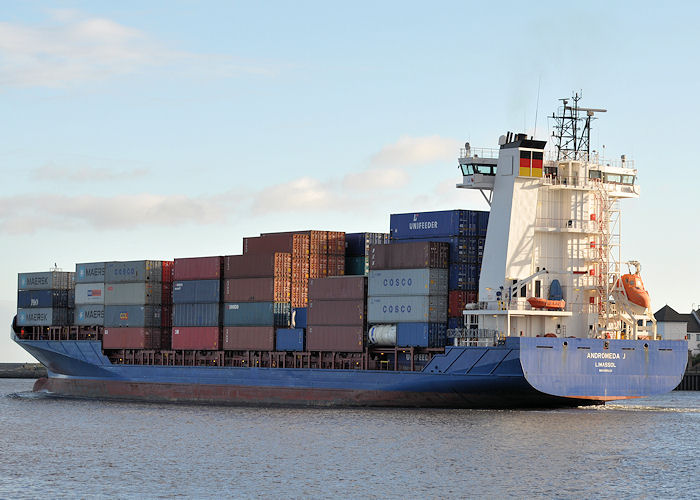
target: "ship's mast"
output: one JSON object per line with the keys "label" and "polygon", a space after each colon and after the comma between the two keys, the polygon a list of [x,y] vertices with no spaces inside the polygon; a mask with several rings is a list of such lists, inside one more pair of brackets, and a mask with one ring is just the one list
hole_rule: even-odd
{"label": "ship's mast", "polygon": [[590,154],[590,141],[591,123],[595,113],[605,112],[608,110],[595,108],[583,108],[578,105],[583,96],[576,92],[572,98],[559,99],[563,103],[556,114],[552,114],[555,124],[555,130],[552,135],[555,139],[555,143],[557,150],[557,161],[568,160],[581,160],[588,161]]}

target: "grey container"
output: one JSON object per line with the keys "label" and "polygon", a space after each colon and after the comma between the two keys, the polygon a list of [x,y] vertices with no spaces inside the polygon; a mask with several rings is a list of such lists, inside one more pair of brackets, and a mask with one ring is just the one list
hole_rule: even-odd
{"label": "grey container", "polygon": [[368,320],[370,324],[411,322],[447,323],[447,296],[380,296],[368,298]]}
{"label": "grey container", "polygon": [[139,261],[117,262],[107,262],[105,265],[105,277],[104,281],[107,283],[141,282],[149,281],[156,282],[162,282],[162,262],[151,260],[141,260]]}
{"label": "grey container", "polygon": [[75,305],[92,304],[104,304],[105,298],[105,287],[104,283],[76,283],[75,290]]}
{"label": "grey container", "polygon": [[81,326],[100,326],[104,325],[105,305],[79,305],[75,307],[74,318],[74,324]]}
{"label": "grey container", "polygon": [[448,269],[425,268],[419,269],[373,270],[369,272],[368,296],[396,296],[419,295],[448,295]]}
{"label": "grey container", "polygon": [[184,304],[173,304],[173,326],[182,327],[211,327],[220,326],[220,303],[186,303]]}
{"label": "grey container", "polygon": [[80,263],[76,265],[75,279],[76,283],[99,283],[105,281],[105,262],[95,262],[91,263]]}
{"label": "grey container", "polygon": [[291,318],[291,308],[289,303],[261,302],[236,302],[223,304],[223,320],[224,326],[276,326],[285,327],[289,326]]}
{"label": "grey container", "polygon": [[105,296],[104,301],[105,305],[154,305],[161,304],[162,298],[162,285],[158,282],[140,282],[136,283],[108,283],[104,285],[105,291]]}
{"label": "grey container", "polygon": [[72,311],[66,308],[17,308],[17,326],[65,326],[71,324],[72,320]]}
{"label": "grey container", "polygon": [[69,289],[74,287],[75,273],[71,272],[57,271],[50,271],[46,272],[18,273],[18,290],[46,290]]}
{"label": "grey container", "polygon": [[118,305],[105,305],[104,326],[109,327],[154,327],[161,326],[161,306]]}

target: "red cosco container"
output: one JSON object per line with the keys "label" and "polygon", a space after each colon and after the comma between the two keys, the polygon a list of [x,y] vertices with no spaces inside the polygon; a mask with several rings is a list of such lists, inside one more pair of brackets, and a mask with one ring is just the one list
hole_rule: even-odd
{"label": "red cosco container", "polygon": [[327,276],[343,276],[345,272],[345,255],[329,255],[328,258]]}
{"label": "red cosco container", "polygon": [[366,322],[365,300],[361,299],[357,300],[309,300],[307,312],[308,316],[308,325],[343,325],[364,326]]}
{"label": "red cosco container", "polygon": [[102,344],[103,349],[157,349],[161,348],[161,328],[120,327],[104,328]]}
{"label": "red cosco container", "polygon": [[174,261],[161,261],[162,268],[162,272],[161,281],[164,283],[172,283],[173,279],[173,271]]}
{"label": "red cosco container", "polygon": [[365,328],[361,326],[308,326],[306,333],[306,342],[308,351],[358,352],[362,352],[363,348]]}
{"label": "red cosco container", "polygon": [[367,278],[364,276],[345,276],[341,277],[332,277],[309,280],[309,299],[314,300],[344,300],[353,299],[364,300],[367,292]]}
{"label": "red cosco container", "polygon": [[328,245],[328,255],[345,255],[345,232],[331,231],[327,231]]}
{"label": "red cosco container", "polygon": [[212,256],[211,257],[177,258],[174,260],[173,273],[173,280],[190,280],[219,279],[222,277],[223,263],[223,257],[219,256]]}
{"label": "red cosco container", "polygon": [[369,263],[370,269],[408,269],[431,268],[447,268],[449,261],[449,244],[442,242],[424,242],[399,243],[394,243],[386,245],[370,245]]}
{"label": "red cosco container", "polygon": [[274,351],[275,347],[275,331],[274,327],[260,326],[239,326],[237,327],[224,327],[223,340],[223,348],[226,350],[247,350]]}
{"label": "red cosco container", "polygon": [[250,254],[226,256],[224,259],[224,278],[241,278],[264,277],[291,277],[291,253],[285,252],[277,252],[269,254]]}
{"label": "red cosco container", "polygon": [[218,327],[176,327],[172,329],[172,340],[171,344],[173,350],[219,350],[221,345],[221,329]]}
{"label": "red cosco container", "polygon": [[298,257],[308,257],[309,253],[309,236],[305,234],[295,233],[271,233],[256,237],[243,238],[243,254],[254,253],[258,253],[267,254],[277,252],[287,252],[292,254],[293,258]]}
{"label": "red cosco container", "polygon": [[224,302],[290,302],[291,290],[291,281],[286,277],[271,277],[267,278],[234,278],[224,280]]}

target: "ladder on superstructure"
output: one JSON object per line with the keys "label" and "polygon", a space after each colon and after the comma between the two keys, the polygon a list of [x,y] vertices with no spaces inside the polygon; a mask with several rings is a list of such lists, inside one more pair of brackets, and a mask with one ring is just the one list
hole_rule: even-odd
{"label": "ladder on superstructure", "polygon": [[620,277],[620,216],[619,201],[611,197],[606,184],[600,178],[594,181],[595,189],[595,211],[597,228],[595,246],[594,263],[596,288],[598,295],[598,333],[604,336],[608,334],[615,337],[619,337],[621,330],[621,320],[619,311],[611,302],[613,290]]}

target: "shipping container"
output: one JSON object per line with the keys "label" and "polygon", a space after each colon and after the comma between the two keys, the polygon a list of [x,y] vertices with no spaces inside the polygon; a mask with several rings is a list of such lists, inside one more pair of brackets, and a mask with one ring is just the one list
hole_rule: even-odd
{"label": "shipping container", "polygon": [[450,236],[452,237],[437,237],[415,238],[408,239],[392,238],[392,243],[408,242],[431,241],[447,243],[449,247],[449,263],[476,263],[477,259],[478,238],[474,237]]}
{"label": "shipping container", "polygon": [[391,237],[405,239],[413,238],[461,236],[478,236],[479,218],[479,212],[467,210],[450,210],[446,211],[440,211],[416,213],[391,214],[390,220]]}
{"label": "shipping container", "polygon": [[172,322],[173,308],[172,304],[161,304],[161,326],[164,328],[168,328],[172,327]]}
{"label": "shipping container", "polygon": [[289,326],[291,318],[290,303],[260,302],[239,302],[235,303],[225,303],[223,309],[223,322],[224,326],[276,326],[285,327]]}
{"label": "shipping container", "polygon": [[77,305],[74,312],[74,324],[81,326],[100,326],[104,325],[104,319],[105,309],[104,305],[84,304],[86,305]]}
{"label": "shipping container", "polygon": [[308,310],[308,326],[325,325],[353,325],[364,326],[366,323],[365,301],[363,299],[343,300],[323,300],[315,299],[309,301]]}
{"label": "shipping container", "polygon": [[297,233],[272,233],[257,237],[248,237],[243,239],[243,254],[253,253],[262,254],[270,254],[276,252],[282,252],[291,253],[293,258],[308,258],[309,254],[309,235]]}
{"label": "shipping container", "polygon": [[106,305],[104,308],[104,326],[109,327],[157,327],[161,326],[161,306],[119,305]]}
{"label": "shipping container", "polygon": [[171,283],[173,280],[173,273],[174,261],[161,261],[161,281],[165,283]]}
{"label": "shipping container", "polygon": [[276,252],[268,254],[250,254],[226,256],[224,259],[224,278],[242,278],[265,277],[291,277],[291,253],[285,252]]}
{"label": "shipping container", "polygon": [[220,326],[200,326],[188,327],[176,327],[172,329],[171,344],[173,350],[220,350],[222,345],[221,339],[222,333]]}
{"label": "shipping container", "polygon": [[359,276],[363,275],[367,275],[369,271],[369,256],[349,256],[345,258],[345,276],[352,275]]}
{"label": "shipping container", "polygon": [[72,324],[73,320],[73,310],[65,308],[17,308],[17,326],[66,326]]}
{"label": "shipping container", "polygon": [[402,347],[443,347],[446,343],[446,332],[447,328],[445,323],[398,323],[396,326],[396,334],[397,346]]}
{"label": "shipping container", "polygon": [[221,292],[220,280],[215,279],[213,280],[178,280],[173,282],[172,287],[172,302],[176,304],[183,303],[216,303],[220,302]]}
{"label": "shipping container", "polygon": [[372,245],[370,248],[370,269],[406,269],[429,268],[447,268],[449,260],[449,248],[446,243],[436,242],[424,242],[408,242],[396,243],[385,245]]}
{"label": "shipping container", "polygon": [[414,322],[447,323],[447,296],[398,296],[386,297],[380,296],[368,298],[368,321],[373,324],[386,323]]}
{"label": "shipping container", "polygon": [[161,304],[172,304],[172,294],[173,282],[162,282],[161,291]]}
{"label": "shipping container", "polygon": [[365,330],[363,326],[309,326],[306,331],[306,347],[307,351],[355,352],[362,352],[364,344],[364,336]]}
{"label": "shipping container", "polygon": [[346,233],[345,236],[346,247],[345,256],[365,256],[369,254],[370,245],[388,244],[390,241],[390,235],[387,233]]}
{"label": "shipping container", "polygon": [[220,303],[187,303],[185,304],[173,304],[173,326],[178,327],[211,327],[220,326],[221,320]]}
{"label": "shipping container", "polygon": [[162,286],[161,282],[131,282],[127,283],[105,283],[104,288],[104,305],[157,305],[161,304],[161,300]]}
{"label": "shipping container", "polygon": [[304,328],[291,328],[285,329],[281,328],[276,330],[275,351],[304,351]]}
{"label": "shipping container", "polygon": [[17,308],[64,308],[69,306],[68,299],[68,290],[22,290],[18,291]]}
{"label": "shipping container", "polygon": [[18,290],[48,290],[69,289],[74,287],[75,272],[51,271],[46,272],[18,273]]}
{"label": "shipping container", "polygon": [[273,351],[275,347],[275,329],[271,326],[228,326],[223,328],[223,348],[226,350],[238,350]]}
{"label": "shipping container", "polygon": [[343,276],[345,273],[345,255],[333,255],[329,254],[328,259],[327,276]]}
{"label": "shipping container", "polygon": [[223,256],[209,256],[207,257],[179,258],[174,259],[173,272],[173,280],[204,280],[221,279],[223,275]]}
{"label": "shipping container", "polygon": [[302,308],[298,307],[292,309],[292,319],[290,324],[294,328],[307,328],[307,308],[305,307]]}
{"label": "shipping container", "polygon": [[345,233],[337,231],[327,231],[328,251],[328,255],[345,255]]}
{"label": "shipping container", "polygon": [[75,288],[75,304],[104,304],[105,296],[105,287],[104,283],[90,282],[86,283],[76,283]]}
{"label": "shipping container", "polygon": [[82,263],[76,264],[75,279],[76,283],[104,283],[105,273],[105,262],[95,262],[91,263]]}
{"label": "shipping container", "polygon": [[478,235],[482,237],[486,237],[489,218],[489,212],[480,211],[478,215]]}
{"label": "shipping container", "polygon": [[448,320],[447,325],[448,329],[460,328],[464,327],[464,321],[463,317],[449,317]]}
{"label": "shipping container", "polygon": [[141,260],[137,261],[117,262],[109,262],[105,263],[105,283],[145,282],[161,282],[162,278],[162,261],[146,260]]}
{"label": "shipping container", "polygon": [[448,273],[447,269],[426,269],[371,270],[369,274],[368,295],[375,296],[418,295],[447,295]]}
{"label": "shipping container", "polygon": [[271,277],[267,278],[246,278],[224,279],[224,287],[223,298],[225,302],[289,302],[291,295],[291,283],[288,277]]}
{"label": "shipping container", "polygon": [[104,328],[102,344],[103,349],[161,349],[161,328],[120,327]]}
{"label": "shipping container", "polygon": [[448,317],[457,317],[461,318],[466,304],[472,304],[477,302],[477,293],[473,291],[450,290],[448,297]]}
{"label": "shipping container", "polygon": [[475,264],[451,264],[449,267],[449,277],[448,286],[450,290],[476,291],[478,287],[479,275],[479,266]]}
{"label": "shipping container", "polygon": [[341,277],[332,277],[309,280],[309,285],[308,296],[310,300],[318,299],[323,300],[362,299],[367,295],[367,278],[363,276],[343,276]]}

